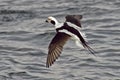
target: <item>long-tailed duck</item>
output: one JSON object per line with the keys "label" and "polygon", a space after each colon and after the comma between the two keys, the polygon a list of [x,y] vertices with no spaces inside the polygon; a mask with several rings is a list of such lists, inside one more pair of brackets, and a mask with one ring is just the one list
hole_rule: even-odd
{"label": "long-tailed duck", "polygon": [[47,18],[46,22],[51,23],[54,25],[57,33],[53,39],[52,40],[49,46],[48,54],[47,58],[46,67],[47,67],[51,66],[60,55],[62,51],[64,45],[67,41],[68,40],[71,38],[74,39],[75,42],[77,46],[81,47],[81,46],[86,49],[90,51],[90,53],[94,54],[96,52],[89,46],[88,45],[87,41],[85,41],[83,33],[79,31],[81,30],[77,29],[82,27],[81,26],[80,20],[82,19],[82,15],[68,15],[64,18],[66,18],[66,21],[64,23],[60,23],[53,17],[52,16]]}

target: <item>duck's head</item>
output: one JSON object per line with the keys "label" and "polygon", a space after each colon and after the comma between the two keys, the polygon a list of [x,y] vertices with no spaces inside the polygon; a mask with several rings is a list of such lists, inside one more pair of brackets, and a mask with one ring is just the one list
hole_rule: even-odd
{"label": "duck's head", "polygon": [[51,16],[47,18],[46,22],[50,23],[54,25],[57,25],[58,23],[59,22],[55,19],[57,18],[55,18]]}

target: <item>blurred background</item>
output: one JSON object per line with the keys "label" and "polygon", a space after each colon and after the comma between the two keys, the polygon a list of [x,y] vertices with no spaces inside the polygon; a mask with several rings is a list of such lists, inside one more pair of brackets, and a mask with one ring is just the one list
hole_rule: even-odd
{"label": "blurred background", "polygon": [[[48,0],[0,0],[0,80],[120,80],[120,0]],[[57,18],[59,22],[64,22],[65,18],[64,17],[69,14],[79,14],[83,15],[83,19],[81,21],[83,28],[83,32],[85,32],[88,40],[89,44],[96,52],[97,57],[90,54],[86,50],[78,48],[71,40],[66,44],[62,53],[58,60],[54,64],[54,65],[49,68],[45,67],[48,48],[49,43],[55,34],[54,26],[45,22],[48,16],[53,16]]]}

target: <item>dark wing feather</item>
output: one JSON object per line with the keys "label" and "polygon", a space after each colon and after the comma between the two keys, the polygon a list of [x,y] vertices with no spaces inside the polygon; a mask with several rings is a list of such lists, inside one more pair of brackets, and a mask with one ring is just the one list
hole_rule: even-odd
{"label": "dark wing feather", "polygon": [[68,15],[64,18],[66,18],[66,22],[70,22],[80,27],[81,27],[80,19],[81,20],[82,19],[82,15]]}
{"label": "dark wing feather", "polygon": [[64,33],[62,33],[58,32],[52,40],[49,46],[48,56],[47,57],[46,67],[47,67],[51,66],[60,55],[62,51],[63,47],[66,42],[70,37],[70,36]]}

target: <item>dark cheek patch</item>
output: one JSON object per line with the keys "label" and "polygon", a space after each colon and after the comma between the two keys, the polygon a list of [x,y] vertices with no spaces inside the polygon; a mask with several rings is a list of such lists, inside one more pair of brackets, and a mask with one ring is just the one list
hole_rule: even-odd
{"label": "dark cheek patch", "polygon": [[51,21],[52,24],[55,25],[55,21]]}

